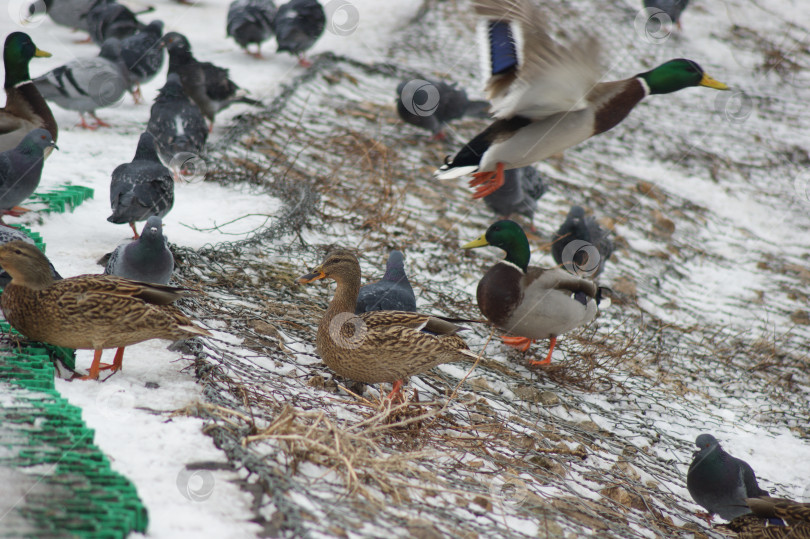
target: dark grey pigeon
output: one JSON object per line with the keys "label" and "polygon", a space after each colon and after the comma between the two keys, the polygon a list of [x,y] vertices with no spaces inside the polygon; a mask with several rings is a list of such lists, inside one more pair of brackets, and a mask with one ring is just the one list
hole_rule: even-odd
{"label": "dark grey pigeon", "polygon": [[162,40],[163,22],[155,19],[134,35],[124,38],[121,42],[121,57],[127,70],[131,92],[136,103],[141,101],[140,84],[145,83],[153,79],[164,65],[164,45]]}
{"label": "dark grey pigeon", "polygon": [[157,154],[154,136],[145,131],[140,137],[135,155],[132,162],[120,165],[113,171],[110,189],[110,200],[113,213],[106,220],[116,224],[130,224],[135,238],[139,237],[134,222],[147,220],[151,216],[164,217],[173,206],[174,192],[174,181],[168,168],[161,164]]}
{"label": "dark grey pigeon", "polygon": [[[273,36],[273,23],[277,9],[272,0],[234,0],[229,7],[226,26],[226,35],[232,37],[246,52],[257,58],[262,58],[260,47],[262,43]],[[247,49],[250,44],[256,44],[256,53],[250,53]]]}
{"label": "dark grey pigeon", "polygon": [[547,187],[537,169],[532,166],[521,167],[504,171],[504,183],[502,187],[484,198],[486,205],[500,217],[506,219],[513,214],[517,213],[526,217],[531,221],[537,208],[537,200],[547,191]]}
{"label": "dark grey pigeon", "polygon": [[229,77],[227,69],[216,66],[209,62],[200,62],[193,56],[189,42],[183,35],[176,32],[169,32],[163,38],[169,54],[169,74],[177,74],[182,84],[183,89],[190,99],[199,107],[203,114],[211,123],[212,129],[216,113],[236,102],[262,106],[261,102],[246,97],[246,92],[238,87]]}
{"label": "dark grey pigeon", "polygon": [[185,93],[178,75],[170,73],[165,84],[151,108],[150,118],[146,130],[155,137],[159,153],[165,164],[170,165],[174,157],[183,154],[191,154],[199,156],[204,152],[208,131],[202,112],[189,98]]}
{"label": "dark grey pigeon", "polygon": [[[564,222],[552,238],[552,255],[557,264],[574,274],[587,276],[591,278],[597,277],[603,270],[606,262],[610,257],[614,249],[613,243],[609,236],[609,232],[600,226],[593,215],[586,217],[584,209],[579,206],[572,206]],[[593,255],[597,260],[590,260]]]}
{"label": "dark grey pigeon", "polygon": [[16,147],[10,150],[0,153],[0,213],[5,214],[18,215],[25,210],[15,208],[32,194],[38,186],[40,181],[46,149],[56,147],[50,132],[41,128],[30,131]]}
{"label": "dark grey pigeon", "polygon": [[139,22],[135,14],[125,6],[114,1],[109,2],[103,2],[90,9],[86,16],[87,24],[87,29],[93,42],[100,46],[111,37],[121,40],[134,34],[144,26]]}
{"label": "dark grey pigeon", "polygon": [[679,29],[681,27],[680,20],[680,16],[683,10],[687,7],[689,0],[644,0],[643,4],[645,8],[654,8],[664,12]]}
{"label": "dark grey pigeon", "polygon": [[360,287],[355,313],[360,314],[371,311],[392,310],[416,312],[416,303],[414,293],[405,272],[403,254],[399,251],[395,250],[390,253],[386,266],[386,271],[381,281]]}
{"label": "dark grey pigeon", "polygon": [[317,0],[293,0],[279,7],[274,22],[274,30],[276,35],[278,52],[286,52],[298,56],[300,65],[308,67],[312,64],[305,58],[304,53],[311,48],[320,37],[325,29],[326,17],[323,8]]}
{"label": "dark grey pigeon", "polygon": [[[3,245],[12,241],[23,241],[32,245],[36,245],[35,241],[22,231],[12,227],[4,225],[0,225],[0,245]],[[11,276],[4,270],[0,269],[0,288],[5,288],[11,280]],[[60,280],[62,278],[50,262],[49,263],[52,276],[55,280]]]}
{"label": "dark grey pigeon", "polygon": [[722,518],[728,520],[750,512],[745,499],[770,495],[758,486],[755,474],[751,467],[744,461],[731,456],[723,450],[716,438],[709,434],[700,434],[695,442],[699,450],[695,452],[687,474],[687,488],[694,501],[703,507],[711,514],[717,514]]}
{"label": "dark grey pigeon", "polygon": [[459,88],[455,83],[451,84],[432,79],[417,78],[400,82],[397,88],[397,111],[401,119],[407,123],[431,131],[433,140],[442,140],[446,138],[444,128],[447,122],[467,115],[482,118],[489,118],[489,103],[485,101],[472,101],[468,99],[466,92],[463,88]]}
{"label": "dark grey pigeon", "polygon": [[174,261],[173,256],[167,245],[166,239],[163,233],[161,217],[152,216],[147,219],[139,238],[118,246],[111,254],[104,273],[147,283],[168,284],[174,267]]}
{"label": "dark grey pigeon", "polygon": [[[104,43],[97,57],[76,59],[49,72],[33,80],[35,86],[45,99],[53,102],[65,109],[78,111],[81,116],[81,127],[94,129],[100,126],[110,126],[96,116],[95,111],[100,108],[110,106],[120,101],[128,86],[128,72],[121,56],[121,41],[112,37]],[[88,113],[98,122],[92,126],[87,124],[83,116]]]}

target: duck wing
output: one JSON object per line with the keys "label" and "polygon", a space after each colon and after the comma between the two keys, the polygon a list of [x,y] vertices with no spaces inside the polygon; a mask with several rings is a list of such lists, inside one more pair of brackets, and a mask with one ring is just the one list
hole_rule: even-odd
{"label": "duck wing", "polygon": [[541,10],[529,0],[476,0],[473,5],[476,13],[484,17],[483,55],[490,75],[486,86],[493,116],[504,119],[519,115],[538,120],[555,114],[584,109],[588,104],[587,96],[602,76],[599,60],[599,45],[595,38],[587,37],[566,47],[554,41],[549,34]]}

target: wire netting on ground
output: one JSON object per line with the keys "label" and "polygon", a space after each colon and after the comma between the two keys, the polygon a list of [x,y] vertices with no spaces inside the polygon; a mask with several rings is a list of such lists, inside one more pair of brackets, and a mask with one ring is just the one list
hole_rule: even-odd
{"label": "wire netting on ground", "polygon": [[[437,164],[483,126],[478,120],[455,122],[450,143],[428,142],[426,134],[399,122],[392,103],[399,80],[445,73],[472,87],[476,49],[467,51],[473,20],[457,3],[430,2],[391,51],[392,64],[369,64],[324,54],[263,113],[243,117],[213,153],[209,181],[244,183],[282,202],[281,210],[246,240],[176,253],[186,283],[204,283],[207,295],[185,305],[217,334],[190,346],[206,400],[183,412],[208,418],[206,430],[245,477],[245,488],[255,495],[254,513],[268,536],[549,537],[668,537],[722,534],[698,523],[683,485],[696,429],[728,428],[727,417],[737,415],[775,433],[786,427],[807,440],[810,413],[807,330],[800,313],[807,300],[806,244],[780,245],[749,230],[744,219],[721,213],[673,186],[670,178],[649,179],[640,160],[667,161],[676,178],[712,177],[718,190],[756,191],[776,176],[792,174],[797,160],[780,159],[790,145],[736,151],[778,113],[787,129],[799,129],[799,93],[770,95],[761,79],[749,91],[762,104],[757,117],[730,127],[706,94],[676,94],[644,103],[619,128],[538,166],[553,188],[539,203],[534,257],[541,261],[549,249],[539,238],[548,238],[573,202],[595,208],[615,232],[617,251],[601,281],[614,289],[614,303],[588,327],[560,338],[562,356],[545,369],[527,367],[527,359],[546,355],[541,343],[525,355],[505,350],[489,327],[475,324],[463,336],[481,357],[475,365],[447,364],[410,380],[406,407],[380,403],[378,389],[336,378],[313,351],[317,324],[332,294],[332,286],[300,286],[295,281],[335,246],[357,248],[365,281],[380,277],[389,248],[402,248],[421,311],[477,319],[473,291],[489,260],[460,251],[459,244],[479,236],[494,218],[480,201],[473,204],[462,183],[439,183],[429,177]],[[673,53],[661,48],[650,54],[618,32],[604,34],[608,52],[628,47],[641,52],[611,65],[625,77]],[[568,28],[574,18],[632,20],[632,9],[600,4],[598,17],[585,1],[547,9]],[[807,233],[807,218],[774,196],[773,207],[798,220],[794,227]],[[754,267],[757,283],[734,283],[737,269]],[[764,484],[788,496],[790,487],[771,476]],[[702,128],[707,122],[720,126],[708,133]]]}

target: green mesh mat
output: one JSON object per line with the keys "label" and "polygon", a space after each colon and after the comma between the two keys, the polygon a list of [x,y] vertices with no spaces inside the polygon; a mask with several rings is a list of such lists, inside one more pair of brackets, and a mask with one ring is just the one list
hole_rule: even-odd
{"label": "green mesh mat", "polygon": [[[54,387],[54,358],[58,358],[73,369],[75,359],[73,350],[39,344],[20,348],[5,339],[0,344],[0,537],[51,537],[122,538],[133,532],[145,532],[148,524],[147,510],[138,497],[135,487],[128,479],[111,469],[108,459],[93,443],[94,433],[81,420],[81,410],[61,397]],[[41,238],[23,227],[19,227],[33,238],[39,247],[44,250]],[[0,320],[0,333],[7,336],[12,330],[6,322]]]}
{"label": "green mesh mat", "polygon": [[71,211],[85,200],[93,198],[94,192],[92,188],[66,184],[50,190],[42,192],[36,192],[24,202],[25,206],[34,211],[49,213],[53,212],[62,213],[68,210]]}

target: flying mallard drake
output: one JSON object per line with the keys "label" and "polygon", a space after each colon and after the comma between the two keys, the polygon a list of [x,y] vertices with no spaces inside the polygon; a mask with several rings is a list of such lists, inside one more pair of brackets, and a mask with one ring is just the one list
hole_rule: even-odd
{"label": "flying mallard drake", "polygon": [[354,315],[360,287],[360,267],[357,259],[350,251],[338,250],[329,255],[321,265],[297,280],[303,284],[326,278],[335,280],[337,284],[335,295],[319,324],[316,342],[317,351],[326,365],[341,376],[365,383],[393,382],[395,386],[389,397],[399,393],[404,378],[424,372],[442,363],[473,360],[477,357],[457,334],[461,328],[453,323],[433,316],[403,311],[372,311]]}
{"label": "flying mallard drake", "polygon": [[481,198],[497,190],[503,183],[503,170],[530,165],[606,131],[620,123],[638,103],[650,94],[668,94],[694,85],[724,90],[729,88],[707,75],[696,62],[685,59],[671,60],[651,70],[622,81],[600,82],[602,74],[598,60],[599,47],[595,38],[586,38],[569,46],[563,46],[553,41],[548,32],[542,12],[528,0],[477,0],[473,3],[476,13],[486,19],[486,42],[484,48],[490,76],[486,86],[494,122],[465,145],[452,159],[448,159],[434,174],[439,179],[450,179],[473,173],[470,186],[477,187],[474,198]]}
{"label": "flying mallard drake", "polygon": [[4,88],[6,95],[6,103],[4,108],[0,109],[0,152],[10,150],[16,147],[28,133],[37,128],[47,129],[55,142],[58,135],[57,124],[49,107],[37,88],[33,85],[29,72],[29,61],[35,57],[51,57],[50,53],[38,49],[27,34],[20,32],[15,32],[8,35],[5,41],[3,53],[5,72]]}
{"label": "flying mallard drake", "polygon": [[530,253],[529,243],[523,230],[515,221],[503,220],[492,224],[483,236],[462,246],[463,250],[491,245],[503,249],[507,257],[490,268],[478,284],[477,301],[482,314],[497,327],[514,335],[501,337],[504,343],[526,352],[535,339],[550,338],[549,354],[544,360],[529,362],[534,365],[550,363],[557,336],[592,321],[595,317],[602,290],[591,281],[574,276],[559,268],[529,267]]}
{"label": "flying mallard drake", "polygon": [[[89,372],[83,379],[98,379],[100,370],[110,369],[116,371],[122,368],[124,347],[151,339],[165,339],[175,341],[203,335],[211,335],[208,331],[195,325],[179,309],[169,304],[191,292],[186,289],[139,282],[108,275],[83,275],[54,281],[48,260],[36,246],[20,241],[13,241],[0,246],[0,265],[11,277],[11,281],[3,291],[0,302],[4,316],[11,326],[30,339],[58,346],[79,349],[93,349],[95,353]],[[99,362],[104,348],[117,348],[113,365],[103,365]]]}

